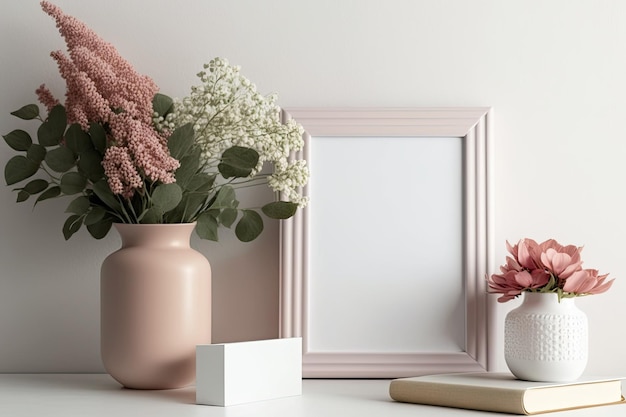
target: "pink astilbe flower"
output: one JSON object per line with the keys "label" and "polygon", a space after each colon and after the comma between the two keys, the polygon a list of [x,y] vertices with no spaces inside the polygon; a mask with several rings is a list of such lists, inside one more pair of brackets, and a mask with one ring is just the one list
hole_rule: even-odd
{"label": "pink astilbe flower", "polygon": [[[71,107],[78,106],[91,122],[107,122],[111,112],[115,110],[122,110],[129,113],[135,118],[149,124],[152,116],[152,98],[159,88],[150,77],[138,74],[131,65],[120,56],[114,46],[104,41],[86,25],[74,17],[64,14],[59,7],[43,0],[41,4],[43,10],[55,19],[60,33],[66,41],[69,57],[60,51],[56,51],[51,54],[58,64],[61,74],[68,84],[66,96],[69,101],[66,105],[69,116]],[[90,80],[87,87],[84,80],[75,80],[80,75]],[[103,99],[108,106],[102,107]],[[70,123],[79,121],[70,119]],[[86,98],[84,93],[90,93]]]}
{"label": "pink astilbe flower", "polygon": [[136,189],[143,187],[142,174],[150,179],[164,183],[171,183],[175,181],[173,172],[178,168],[179,162],[175,159],[170,157],[163,139],[153,135],[153,130],[142,123],[133,119],[125,113],[112,116],[111,125],[112,135],[119,139],[117,145],[107,148],[102,162],[110,188],[114,194],[119,194],[126,198],[131,198]]}
{"label": "pink astilbe flower", "polygon": [[[90,123],[98,123],[108,127],[108,146],[114,146],[117,150],[106,153],[103,165],[112,192],[130,198],[136,189],[143,187],[144,183],[137,180],[139,178],[166,183],[175,182],[173,173],[179,166],[179,162],[170,156],[165,138],[152,126],[153,109],[151,101],[159,89],[151,78],[137,73],[131,65],[120,56],[115,47],[104,41],[83,23],[71,16],[64,14],[60,8],[46,1],[41,1],[42,9],[55,20],[60,33],[66,41],[69,56],[60,51],[50,53],[57,63],[61,75],[66,81],[67,86],[65,107],[69,123],[79,123],[84,130],[88,129]],[[39,95],[43,104],[52,103],[50,95]],[[47,92],[44,85],[39,90]]]}
{"label": "pink astilbe flower", "polygon": [[47,87],[43,84],[34,92],[36,92],[38,99],[46,108],[49,113],[55,106],[61,104],[53,95]]}
{"label": "pink astilbe flower", "polygon": [[135,103],[136,109],[132,110],[122,107],[125,111],[131,112],[132,116],[149,123],[152,115],[152,98],[159,89],[151,78],[137,73],[127,61],[121,57],[114,46],[104,41],[88,27],[77,19],[64,13],[59,7],[43,0],[41,4],[43,10],[55,19],[59,32],[65,39],[70,57],[70,61],[74,64],[77,70],[88,75],[102,96],[108,98],[112,107],[115,108],[124,101]]}
{"label": "pink astilbe flower", "polygon": [[113,114],[108,101],[103,97],[92,79],[90,79],[86,73],[80,71],[68,57],[59,51],[51,52],[51,55],[57,62],[61,75],[66,81],[67,87],[65,107],[69,123],[79,123],[84,130],[88,130],[90,121],[98,123],[108,123]]}
{"label": "pink astilbe flower", "polygon": [[500,274],[494,274],[487,278],[489,291],[503,295],[497,301],[504,302],[515,298],[525,291],[555,292],[562,296],[574,296],[600,293],[609,289],[613,281],[606,281],[608,274],[599,276],[597,270],[587,269],[582,268],[581,252],[583,248],[572,245],[563,246],[553,239],[540,243],[530,239],[522,239],[514,246],[506,242],[507,249],[511,256],[506,256],[506,264],[500,267]]}
{"label": "pink astilbe flower", "polygon": [[133,194],[135,190],[143,185],[143,181],[137,170],[127,149],[122,147],[112,146],[106,149],[102,164],[107,173],[108,183],[111,190],[114,194],[119,194],[126,198],[130,198]]}

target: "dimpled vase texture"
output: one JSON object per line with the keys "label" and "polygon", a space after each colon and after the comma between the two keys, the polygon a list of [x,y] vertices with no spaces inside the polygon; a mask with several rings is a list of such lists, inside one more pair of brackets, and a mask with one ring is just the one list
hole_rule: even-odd
{"label": "dimpled vase texture", "polygon": [[106,371],[124,387],[136,389],[169,389],[183,387],[195,381],[195,345],[211,343],[211,270],[209,262],[203,255],[191,248],[189,243],[195,224],[162,224],[156,225],[114,224],[122,239],[122,247],[107,257],[102,264],[101,273],[101,355]]}
{"label": "dimpled vase texture", "polygon": [[556,293],[535,293],[525,292],[523,303],[517,308],[508,313],[505,320],[505,360],[510,370],[518,379],[545,382],[564,382],[573,381],[581,376],[586,366],[588,357],[588,323],[586,314],[576,307],[574,298],[564,298],[559,301]]}

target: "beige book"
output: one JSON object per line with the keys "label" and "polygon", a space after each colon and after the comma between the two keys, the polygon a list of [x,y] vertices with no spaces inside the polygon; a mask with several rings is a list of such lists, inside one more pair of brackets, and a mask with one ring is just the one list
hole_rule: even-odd
{"label": "beige book", "polygon": [[585,377],[573,382],[561,383],[532,382],[517,380],[513,375],[506,373],[479,372],[432,375],[391,380],[389,392],[392,399],[402,402],[518,414],[534,414],[618,403],[624,402],[621,387],[621,378],[589,378]]}

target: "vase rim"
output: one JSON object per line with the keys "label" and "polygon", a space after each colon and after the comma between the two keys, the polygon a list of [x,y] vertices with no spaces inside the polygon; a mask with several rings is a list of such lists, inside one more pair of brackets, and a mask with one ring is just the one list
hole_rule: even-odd
{"label": "vase rim", "polygon": [[524,298],[533,298],[538,299],[547,296],[550,298],[554,298],[558,300],[560,304],[561,303],[574,303],[577,297],[562,297],[559,299],[558,298],[558,293],[551,292],[547,293],[543,292],[538,292],[524,291]]}
{"label": "vase rim", "polygon": [[188,246],[190,242],[190,238],[197,223],[192,223],[147,224],[121,223],[114,223],[114,228],[119,234],[122,240],[122,247],[135,246]]}
{"label": "vase rim", "polygon": [[113,225],[118,226],[145,226],[166,226],[164,227],[171,226],[180,226],[184,225],[187,226],[192,225],[196,225],[197,222],[193,221],[195,222],[181,223],[153,223],[149,224],[133,223],[113,222]]}
{"label": "vase rim", "polygon": [[[550,295],[554,296],[558,296],[558,293],[554,292],[540,292],[528,291],[524,291],[524,294],[531,295],[536,295],[541,296],[546,295],[550,296]],[[572,297],[567,297],[570,298]]]}

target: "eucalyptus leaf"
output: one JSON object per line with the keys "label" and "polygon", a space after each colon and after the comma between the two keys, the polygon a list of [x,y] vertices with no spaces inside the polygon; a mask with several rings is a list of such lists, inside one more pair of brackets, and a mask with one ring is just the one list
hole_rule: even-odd
{"label": "eucalyptus leaf", "polygon": [[175,175],[176,183],[180,185],[183,189],[188,189],[188,184],[195,176],[200,166],[200,151],[198,148],[196,151],[179,159],[180,167],[176,170]]}
{"label": "eucalyptus leaf", "polygon": [[287,219],[293,216],[297,212],[298,205],[292,202],[282,201],[275,201],[277,202],[272,202],[265,205],[262,208],[263,213],[267,216],[274,219]]}
{"label": "eucalyptus leaf", "polygon": [[112,226],[113,221],[109,219],[106,219],[99,222],[92,224],[86,225],[87,229],[91,235],[93,237],[97,239],[101,239],[105,237],[108,233]]}
{"label": "eucalyptus leaf", "polygon": [[91,123],[89,127],[89,134],[91,138],[92,143],[95,149],[103,155],[105,152],[107,143],[106,136],[106,132],[103,126],[97,123]]}
{"label": "eucalyptus leaf", "polygon": [[17,129],[3,136],[4,139],[9,146],[13,149],[19,151],[27,151],[30,147],[32,143],[32,138],[27,132],[23,130]]}
{"label": "eucalyptus leaf", "polygon": [[122,208],[120,202],[110,189],[106,180],[103,179],[93,184],[92,188],[97,197],[105,204],[116,212],[120,212]]}
{"label": "eucalyptus leaf", "polygon": [[190,191],[205,192],[209,192],[212,188],[215,182],[216,174],[199,173],[194,175],[188,183],[186,189]]}
{"label": "eucalyptus leaf", "polygon": [[195,141],[194,136],[194,132],[192,123],[188,123],[175,129],[168,139],[167,143],[171,156],[179,160],[187,154],[193,146]]}
{"label": "eucalyptus leaf", "polygon": [[163,210],[156,206],[154,206],[144,211],[144,212],[139,219],[139,223],[144,224],[159,224],[164,222],[162,220],[163,216]]}
{"label": "eucalyptus leaf", "polygon": [[89,211],[85,217],[84,224],[88,226],[101,222],[102,219],[104,219],[107,213],[106,209],[100,206],[94,206]]}
{"label": "eucalyptus leaf", "polygon": [[218,223],[216,219],[209,212],[204,212],[197,218],[196,232],[200,238],[214,241],[218,241]]}
{"label": "eucalyptus leaf", "polygon": [[67,120],[64,106],[56,105],[50,112],[46,121],[41,124],[37,133],[39,144],[48,147],[58,145],[61,141],[65,132]]}
{"label": "eucalyptus leaf", "polygon": [[72,213],[80,215],[86,214],[89,209],[90,205],[89,199],[84,196],[79,196],[70,202],[65,212],[68,213]]}
{"label": "eucalyptus leaf", "polygon": [[53,128],[49,122],[43,122],[39,127],[37,131],[37,135],[39,144],[46,147],[57,146],[62,139],[62,134],[55,133]]}
{"label": "eucalyptus leaf", "polygon": [[12,115],[24,120],[31,120],[37,118],[39,115],[39,107],[35,104],[30,104],[25,106],[24,106],[17,110],[10,113]]}
{"label": "eucalyptus leaf", "polygon": [[236,208],[238,204],[236,200],[236,195],[234,190],[231,186],[225,185],[220,188],[217,194],[215,200],[211,206],[213,208],[219,209],[228,208]]}
{"label": "eucalyptus leaf", "polygon": [[65,240],[69,240],[73,234],[79,230],[82,225],[82,216],[78,215],[72,215],[67,218],[64,224],[63,229],[63,233]]}
{"label": "eucalyptus leaf", "polygon": [[38,171],[39,165],[23,156],[19,155],[11,158],[6,164],[4,173],[7,185],[11,185],[26,179],[32,176]]}
{"label": "eucalyptus leaf", "polygon": [[58,172],[66,172],[72,168],[76,163],[76,156],[73,151],[66,147],[62,146],[49,151],[48,151],[44,159],[46,163],[53,171]]}
{"label": "eucalyptus leaf", "polygon": [[173,100],[168,96],[160,93],[156,93],[153,99],[152,103],[153,109],[159,116],[164,117],[173,110]]}
{"label": "eucalyptus leaf", "polygon": [[75,123],[70,126],[65,133],[65,142],[68,148],[70,148],[74,153],[79,154],[87,150],[95,148],[91,140],[90,135],[83,130],[80,125]]}
{"label": "eucalyptus leaf", "polygon": [[218,218],[220,223],[226,227],[229,229],[236,220],[238,215],[238,209],[227,208],[223,210],[222,210]]}
{"label": "eucalyptus leaf", "polygon": [[164,214],[163,219],[163,223],[169,223],[167,224],[176,223],[188,223],[192,221],[185,220],[188,218],[185,215],[185,203],[188,196],[184,196],[181,202],[176,208]]}
{"label": "eucalyptus leaf", "polygon": [[23,190],[20,190],[18,193],[17,197],[16,202],[22,202],[28,200],[31,195],[31,194]]}
{"label": "eucalyptus leaf", "polygon": [[61,193],[61,189],[57,186],[53,186],[44,191],[37,199],[35,203],[36,204],[42,201],[49,199],[58,197]]}
{"label": "eucalyptus leaf", "polygon": [[30,194],[35,194],[39,193],[43,191],[47,188],[49,184],[47,180],[41,179],[36,179],[31,181],[24,186],[23,190],[29,193]]}
{"label": "eucalyptus leaf", "polygon": [[196,220],[196,216],[201,209],[205,204],[207,196],[203,194],[192,194],[186,193],[183,197],[178,206],[174,209],[164,214],[164,222],[169,223],[187,223]]}
{"label": "eucalyptus leaf", "polygon": [[258,237],[263,230],[263,221],[261,216],[256,212],[252,210],[243,210],[243,215],[237,224],[235,229],[235,233],[238,239],[243,242],[248,242],[252,241]]}
{"label": "eucalyptus leaf", "polygon": [[28,150],[27,153],[27,158],[32,161],[40,165],[41,163],[45,158],[45,156],[47,152],[46,148],[39,144],[32,144]]}
{"label": "eucalyptus leaf", "polygon": [[166,212],[171,210],[175,208],[180,202],[182,198],[182,191],[179,185],[175,183],[169,184],[162,184],[156,187],[152,194],[152,200],[153,204],[162,210],[162,212]]}
{"label": "eucalyptus leaf", "polygon": [[28,200],[29,197],[34,194],[38,194],[47,188],[48,188],[48,181],[40,179],[31,181],[22,188],[15,189],[14,191],[19,190],[17,197],[17,203]]}
{"label": "eucalyptus leaf", "polygon": [[102,156],[97,150],[93,149],[89,149],[81,153],[77,164],[79,171],[83,173],[93,182],[95,182],[103,178],[104,178],[104,169],[102,165]]}
{"label": "eucalyptus leaf", "polygon": [[258,163],[259,157],[258,153],[254,150],[250,148],[241,147],[237,146],[233,146],[223,152],[221,161],[218,165],[218,169],[221,175],[225,178],[232,178],[230,177],[240,178],[249,176]]}
{"label": "eucalyptus leaf", "polygon": [[52,108],[47,117],[47,122],[51,124],[52,128],[57,132],[63,135],[67,126],[67,119],[66,112],[65,108],[61,105],[57,105]]}

